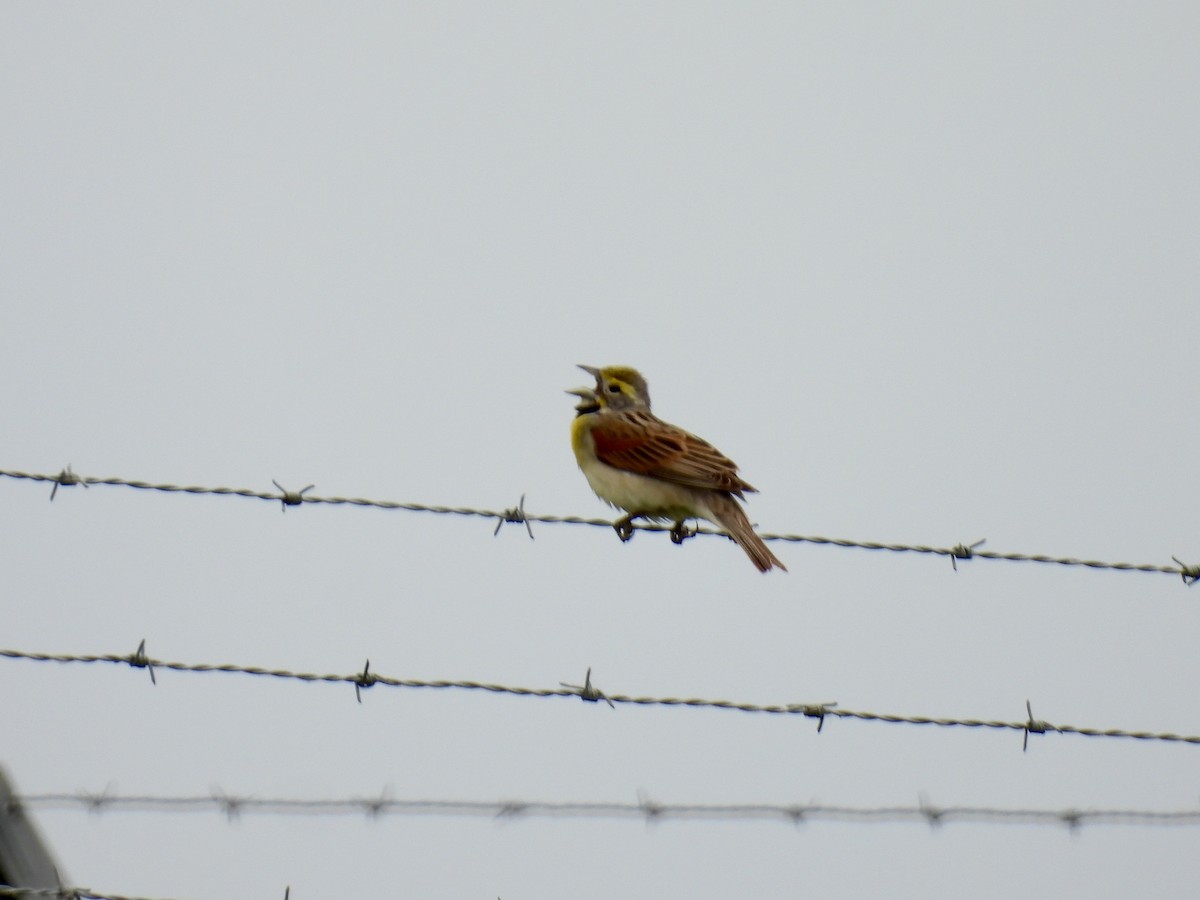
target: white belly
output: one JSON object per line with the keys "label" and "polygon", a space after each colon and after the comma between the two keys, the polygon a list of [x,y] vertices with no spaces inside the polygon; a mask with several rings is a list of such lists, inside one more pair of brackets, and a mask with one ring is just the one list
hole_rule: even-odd
{"label": "white belly", "polygon": [[580,466],[593,490],[602,500],[627,512],[674,521],[694,517],[708,518],[707,505],[698,497],[695,489],[614,468],[592,457],[579,460]]}

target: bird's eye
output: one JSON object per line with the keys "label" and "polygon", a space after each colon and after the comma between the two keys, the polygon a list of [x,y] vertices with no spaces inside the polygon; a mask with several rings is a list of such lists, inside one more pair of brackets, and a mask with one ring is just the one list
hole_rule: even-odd
{"label": "bird's eye", "polygon": [[615,384],[608,385],[608,391],[611,393],[620,393],[621,389],[619,385]]}

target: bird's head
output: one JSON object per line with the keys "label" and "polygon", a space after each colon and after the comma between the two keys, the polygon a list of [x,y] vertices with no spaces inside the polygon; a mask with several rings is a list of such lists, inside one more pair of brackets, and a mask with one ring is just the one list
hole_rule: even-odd
{"label": "bird's head", "polygon": [[583,365],[578,366],[596,379],[595,388],[591,390],[592,398],[598,408],[618,410],[634,407],[650,408],[650,398],[647,384],[643,376],[635,368],[624,366],[611,366],[600,369]]}

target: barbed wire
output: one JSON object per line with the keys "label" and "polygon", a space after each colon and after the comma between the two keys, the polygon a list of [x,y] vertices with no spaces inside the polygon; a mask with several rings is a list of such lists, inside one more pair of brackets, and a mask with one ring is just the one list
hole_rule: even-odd
{"label": "barbed wire", "polygon": [[167,813],[218,812],[233,820],[244,814],[312,816],[362,815],[373,820],[385,816],[472,816],[498,818],[644,819],[651,822],[674,820],[737,821],[771,820],[799,824],[810,822],[890,823],[894,822],[1024,824],[1064,825],[1074,829],[1086,824],[1129,825],[1200,825],[1200,808],[1165,810],[1122,808],[1063,809],[951,805],[932,805],[924,797],[919,804],[869,807],[806,803],[675,804],[655,802],[643,796],[636,802],[502,800],[464,800],[390,797],[386,790],[376,797],[296,798],[237,796],[215,791],[211,794],[186,796],[98,794],[84,792],[31,794],[12,798],[11,805],[46,810],[80,809],[95,813],[114,811]]}
{"label": "barbed wire", "polygon": [[[56,475],[51,475],[0,469],[0,477],[54,484],[49,499],[54,499],[60,487],[103,485],[169,493],[229,495],[281,503],[281,509],[304,504],[339,505],[497,519],[496,535],[505,523],[524,524],[532,540],[531,523],[562,524],[612,528],[613,520],[569,515],[541,515],[527,513],[524,508],[524,494],[516,507],[500,510],[347,497],[308,495],[314,484],[297,491],[289,491],[273,479],[277,492],[242,489],[154,483],[117,477],[102,478],[78,475],[69,465]],[[948,547],[857,540],[810,535],[759,532],[763,540],[890,552],[926,554],[948,557],[956,571],[958,561],[982,559],[1038,563],[1072,567],[1178,575],[1189,586],[1200,579],[1200,565],[1187,564],[1172,555],[1175,566],[1104,561],[1071,557],[979,550],[985,540]],[[724,531],[702,527],[687,530],[685,537],[700,535],[729,537]],[[651,532],[671,532],[670,526],[639,522],[632,529]]]}
{"label": "barbed wire", "polygon": [[[244,814],[296,816],[362,816],[372,821],[385,817],[447,816],[452,817],[486,817],[507,822],[522,819],[642,820],[647,824],[675,821],[741,822],[772,821],[796,826],[824,823],[869,825],[878,824],[918,823],[933,828],[951,824],[1055,826],[1077,833],[1085,826],[1176,827],[1200,825],[1200,809],[1076,808],[1054,809],[1050,808],[936,805],[922,797],[918,804],[868,807],[809,803],[678,804],[658,803],[641,796],[637,802],[503,800],[393,799],[386,790],[376,797],[314,798],[271,798],[229,795],[217,790],[208,795],[181,796],[74,793],[63,792],[12,796],[6,801],[10,809],[83,810],[93,813],[116,811],[162,813],[220,812],[231,822]],[[103,892],[84,887],[30,888],[0,884],[0,898],[56,898],[60,900],[169,900]]]}
{"label": "barbed wire", "polygon": [[693,698],[638,696],[603,692],[592,683],[589,667],[583,685],[562,684],[557,688],[529,688],[466,680],[432,680],[396,678],[371,672],[369,659],[362,672],[351,674],[322,674],[246,665],[175,662],[151,658],[146,655],[144,639],[134,653],[93,655],[51,654],[0,648],[0,658],[45,662],[91,664],[101,663],[118,664],[148,670],[153,683],[157,684],[155,670],[206,673],[225,673],[296,681],[353,684],[359,703],[362,690],[378,685],[401,688],[445,690],[461,690],[539,698],[577,697],[589,702],[605,701],[609,706],[625,705],[705,708],[778,715],[798,715],[817,720],[819,733],[828,718],[940,727],[958,727],[1015,731],[1023,734],[1023,748],[1027,750],[1029,734],[1059,733],[1098,738],[1119,738],[1200,745],[1200,735],[1186,735],[1168,732],[1135,731],[1117,728],[1094,728],[1052,723],[1034,718],[1030,701],[1026,700],[1027,718],[1023,721],[1013,721],[892,714],[846,709],[833,702],[777,704],[765,704]]}

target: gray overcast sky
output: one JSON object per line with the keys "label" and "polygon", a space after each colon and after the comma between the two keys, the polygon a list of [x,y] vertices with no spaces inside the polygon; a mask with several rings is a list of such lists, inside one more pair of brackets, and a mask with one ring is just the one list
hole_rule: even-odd
{"label": "gray overcast sky", "polygon": [[[577,363],[638,365],[648,377],[659,414],[715,442],[759,489],[749,512],[763,530],[947,546],[987,537],[987,548],[1134,562],[1200,561],[1196,506],[1196,334],[1200,332],[1200,7],[1193,3],[11,4],[0,6],[0,234],[3,469],[271,489],[271,480],[323,494],[504,509],[525,493],[531,513],[607,515],[576,469],[567,440]],[[489,521],[323,505],[290,510],[248,499],[73,488],[0,479],[0,646],[30,651],[125,654],[143,639],[157,658],[352,673],[368,658],[381,675],[553,687],[585,674],[610,693],[781,703],[826,702],[884,713],[1022,720],[1025,700],[1052,723],[1199,734],[1197,595],[1172,576],[976,561],[775,543],[790,572],[760,576],[734,546],[565,526],[493,529]],[[1020,732],[929,728],[735,713],[375,687],[357,705],[349,686],[158,672],[0,660],[1,762],[24,793],[57,791],[410,798],[880,805],[1197,808],[1200,746],[1045,735],[1022,754]],[[35,815],[71,881],[114,893],[176,898],[354,897],[660,898],[1183,894],[1195,885],[1196,828],[884,825],[241,816],[40,810]]]}

